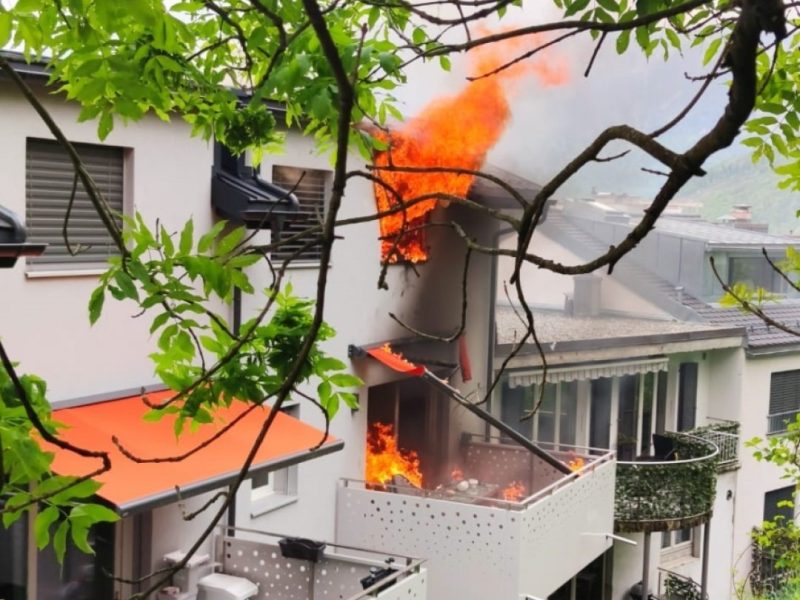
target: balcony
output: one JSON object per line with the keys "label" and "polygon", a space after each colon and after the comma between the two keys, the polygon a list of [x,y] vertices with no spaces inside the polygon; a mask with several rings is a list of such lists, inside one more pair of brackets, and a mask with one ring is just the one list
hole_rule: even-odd
{"label": "balcony", "polygon": [[671,433],[666,435],[674,445],[674,460],[654,460],[650,457],[642,457],[639,461],[628,462],[618,461],[615,503],[615,529],[620,532],[649,532],[675,530],[698,525],[706,522],[710,517],[715,497],[717,466],[720,453],[716,445],[706,439],[686,434]]}
{"label": "balcony", "polygon": [[725,472],[737,469],[739,466],[738,455],[739,435],[739,423],[734,421],[719,421],[709,425],[703,426],[687,432],[690,435],[701,438],[712,443],[718,448],[719,452],[717,463],[717,468],[718,472]]}
{"label": "balcony", "polygon": [[[577,572],[610,547],[613,524],[615,461],[611,452],[561,446],[551,449],[551,454],[575,470],[566,476],[537,456],[503,439],[466,435],[460,448],[465,474],[479,478],[464,492],[445,484],[429,490],[393,484],[376,490],[359,480],[342,480],[337,496],[337,541],[346,544],[378,548],[427,559],[430,596],[434,598],[492,598],[547,597]],[[514,500],[505,500],[500,487],[512,482],[527,489],[527,496]]]}
{"label": "balcony", "polygon": [[282,536],[249,529],[227,527],[216,539],[216,562],[223,573],[245,578],[258,585],[257,600],[321,600],[331,598],[358,600],[378,598],[382,600],[426,600],[427,575],[421,561],[390,553],[372,551],[335,544],[326,544],[318,561],[285,557],[278,543]]}

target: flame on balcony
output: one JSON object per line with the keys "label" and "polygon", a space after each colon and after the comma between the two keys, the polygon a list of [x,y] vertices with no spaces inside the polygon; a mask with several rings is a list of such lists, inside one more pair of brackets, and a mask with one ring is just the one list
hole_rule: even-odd
{"label": "flame on balcony", "polygon": [[398,447],[397,438],[392,425],[376,422],[371,425],[368,432],[367,443],[365,480],[368,485],[381,487],[391,482],[396,475],[401,475],[413,486],[421,488],[423,484],[419,458],[416,452],[403,450]]}
{"label": "flame on balcony", "polygon": [[574,456],[566,462],[567,466],[573,471],[578,471],[584,467],[586,462],[584,458],[579,456]]}
{"label": "flame on balcony", "polygon": [[[388,150],[375,154],[376,176],[381,180],[373,183],[378,212],[386,212],[402,204],[406,208],[380,218],[381,250],[382,261],[390,263],[404,261],[414,263],[426,260],[428,256],[425,232],[430,212],[440,203],[447,204],[451,199],[464,198],[473,183],[474,175],[445,172],[440,169],[479,170],[488,152],[500,138],[510,118],[510,110],[506,94],[510,83],[526,75],[533,75],[543,87],[566,83],[568,75],[564,62],[557,58],[544,61],[537,55],[537,59],[524,61],[493,75],[470,81],[459,94],[436,99],[419,114],[388,134],[379,131],[376,136],[388,145]],[[482,46],[468,53],[471,75],[475,77],[488,74],[541,42],[541,37],[527,36]],[[392,171],[391,168],[431,169],[426,172]]]}
{"label": "flame on balcony", "polygon": [[463,470],[461,468],[455,467],[451,472],[450,477],[453,482],[459,482],[464,480],[465,478]]}
{"label": "flame on balcony", "polygon": [[507,501],[518,501],[526,496],[527,490],[525,485],[518,481],[513,481],[508,486],[501,491],[502,498]]}

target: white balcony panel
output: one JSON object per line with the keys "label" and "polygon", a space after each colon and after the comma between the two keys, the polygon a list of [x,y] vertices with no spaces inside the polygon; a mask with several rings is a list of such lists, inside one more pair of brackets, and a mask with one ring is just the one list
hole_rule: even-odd
{"label": "white balcony panel", "polygon": [[[370,552],[329,544],[319,562],[283,557],[276,542],[277,536],[249,530],[237,529],[237,538],[230,535],[218,538],[218,561],[224,573],[246,578],[258,585],[259,593],[255,600],[357,600],[377,598],[384,600],[426,600],[426,571],[417,561],[407,560],[392,553]],[[384,559],[390,557],[394,559],[392,566],[397,572],[366,591],[362,588],[361,580],[371,574],[369,569],[387,567]]]}
{"label": "white balcony panel", "polygon": [[370,548],[381,548],[388,552],[426,559],[429,596],[437,600],[513,600],[524,594],[545,598],[608,548],[612,541],[603,534],[613,532],[613,511],[615,462],[607,457],[550,486],[515,507],[510,503],[488,506],[435,498],[372,490],[353,484],[339,486],[337,498],[337,543]]}

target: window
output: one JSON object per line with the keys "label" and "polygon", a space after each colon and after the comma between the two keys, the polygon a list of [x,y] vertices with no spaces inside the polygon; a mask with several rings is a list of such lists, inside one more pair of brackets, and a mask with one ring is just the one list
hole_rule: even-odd
{"label": "window", "polygon": [[793,521],[795,516],[795,510],[793,505],[794,499],[795,486],[789,486],[765,493],[764,500],[764,508],[763,517],[764,521],[772,521],[779,517],[784,523],[788,521]]}
{"label": "window", "polygon": [[[26,150],[26,224],[30,242],[45,243],[50,245],[42,256],[26,259],[32,269],[67,269],[104,267],[108,257],[117,254],[118,250],[80,182],[78,183],[67,229],[70,244],[74,249],[80,247],[81,251],[74,256],[69,253],[62,232],[74,180],[74,168],[67,154],[57,142],[48,140],[28,139]],[[116,147],[81,144],[74,145],[121,226],[123,207],[124,149]]]}
{"label": "window", "polygon": [[669,560],[684,557],[692,556],[696,554],[693,542],[696,537],[699,539],[701,536],[696,536],[693,528],[685,528],[679,530],[662,532],[662,539],[661,543],[662,555]]}
{"label": "window", "polygon": [[[501,419],[522,434],[536,441],[559,444],[576,445],[577,395],[578,384],[576,381],[545,384],[543,399],[541,395],[541,387],[536,385],[528,386],[510,387],[506,379],[503,385],[503,395],[501,405]],[[538,409],[530,419],[523,418],[538,404]]]}
{"label": "window", "polygon": [[[255,517],[276,509],[296,501],[297,497],[297,487],[298,469],[297,464],[283,469],[255,473],[251,478],[251,516]],[[299,419],[299,405],[283,407],[282,412]]]}
{"label": "window", "polygon": [[728,282],[731,286],[736,283],[745,283],[752,287],[763,288],[772,292],[780,293],[785,291],[785,287],[784,282],[778,273],[775,272],[763,256],[751,256],[749,257],[730,257],[728,261]]}
{"label": "window", "polygon": [[[324,215],[329,185],[330,175],[329,171],[274,165],[272,171],[272,182],[285,189],[292,191],[299,201],[299,214],[287,220],[281,235],[282,239],[290,238],[320,224]],[[305,261],[319,261],[321,254],[321,247],[319,243],[308,246],[296,255],[312,238],[312,233],[307,234],[272,251],[272,259],[280,261],[292,258]]]}
{"label": "window", "polygon": [[768,434],[784,432],[788,422],[794,421],[800,410],[800,370],[776,372],[771,374],[770,397],[768,420]]}
{"label": "window", "polygon": [[590,430],[590,438],[589,445],[594,448],[601,448],[606,449],[610,448],[610,430],[609,426],[611,418],[611,402],[612,382],[612,378],[602,378],[591,381],[590,390],[591,397]]}

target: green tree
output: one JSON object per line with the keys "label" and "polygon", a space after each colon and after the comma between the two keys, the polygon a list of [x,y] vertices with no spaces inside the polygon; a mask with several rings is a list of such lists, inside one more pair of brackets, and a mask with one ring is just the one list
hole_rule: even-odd
{"label": "green tree", "polygon": [[[244,269],[262,255],[239,230],[223,232],[224,224],[196,237],[190,221],[174,240],[163,228],[150,229],[141,219],[130,220],[120,231],[79,157],[33,93],[1,57],[0,68],[17,84],[73,159],[77,182],[85,188],[121,251],[89,301],[92,321],[100,315],[106,295],[134,301],[152,315],[151,330],[159,334],[156,371],[175,396],[152,414],[178,413],[177,427],[207,423],[217,406],[237,399],[256,406],[271,398],[278,408],[305,380],[315,380],[323,409],[332,416],[340,402],[353,403],[347,388],[359,382],[341,373],[344,364],[322,352],[317,344],[333,333],[324,321],[328,265],[338,229],[345,226],[337,217],[345,187],[354,176],[376,180],[394,197],[396,213],[415,201],[380,180],[382,171],[419,168],[427,165],[373,167],[369,172],[350,172],[347,149],[356,146],[367,159],[387,144],[369,133],[386,127],[390,119],[401,119],[391,92],[406,81],[407,66],[414,62],[432,60],[449,70],[450,56],[532,34],[545,34],[533,49],[513,58],[499,70],[574,35],[590,35],[597,43],[586,73],[606,42],[613,40],[617,53],[674,54],[703,43],[708,70],[694,99],[656,131],[644,132],[625,124],[610,126],[551,177],[518,217],[471,206],[513,226],[519,239],[515,252],[482,247],[453,225],[468,251],[505,256],[515,261],[515,290],[529,325],[519,347],[535,336],[532,316],[519,281],[519,268],[526,262],[568,275],[612,267],[649,232],[670,201],[691,178],[703,175],[707,158],[731,145],[743,129],[755,158],[767,158],[784,177],[784,186],[800,189],[800,158],[798,154],[798,4],[779,0],[552,0],[562,19],[485,34],[473,26],[482,19],[525,9],[522,0],[480,0],[453,5],[445,0],[418,3],[401,0],[193,0],[178,2],[155,0],[0,0],[0,45],[21,48],[28,57],[50,56],[51,83],[83,107],[79,118],[97,120],[98,136],[105,139],[118,120],[136,120],[151,112],[164,120],[183,118],[198,136],[215,137],[237,152],[252,149],[256,155],[282,139],[267,101],[285,105],[287,122],[313,136],[334,161],[332,193],[326,215],[316,231],[322,249],[316,298],[309,301],[294,298],[281,282],[289,260],[278,267],[259,316],[236,334],[224,318],[210,308],[216,299],[229,300],[234,289],[253,293]],[[613,158],[602,154],[615,141],[643,152],[663,165],[665,179],[641,221],[622,242],[585,264],[565,265],[527,250],[548,199],[584,166]],[[52,474],[38,439],[59,443],[57,425],[51,421],[42,380],[18,373],[3,348],[0,494],[7,498],[3,514],[6,525],[36,503],[45,504],[36,521],[39,544],[46,544],[53,526],[55,546],[62,548],[69,530],[76,545],[85,547],[85,531],[93,522],[112,517],[82,500],[97,490],[90,481],[66,481]],[[686,116],[714,80],[727,80],[730,94],[715,124],[684,152],[667,147],[659,139]],[[160,586],[168,574],[155,577],[144,596]],[[266,420],[255,445],[266,436],[273,421]],[[19,456],[36,455],[30,469]],[[247,475],[246,462],[235,486]],[[232,88],[245,91],[244,101]]]}

